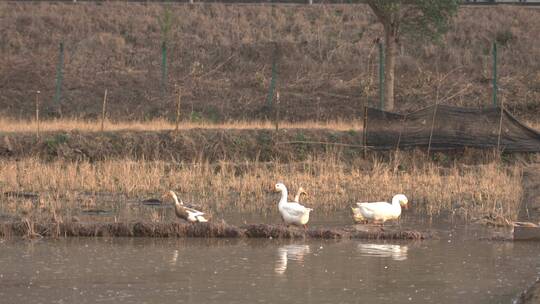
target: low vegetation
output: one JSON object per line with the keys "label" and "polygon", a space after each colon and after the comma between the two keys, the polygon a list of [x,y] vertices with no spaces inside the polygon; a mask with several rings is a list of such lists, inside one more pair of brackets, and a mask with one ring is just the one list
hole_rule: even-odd
{"label": "low vegetation", "polygon": [[[269,120],[252,120],[250,121],[231,121],[219,123],[214,123],[207,121],[192,122],[188,121],[182,121],[178,126],[178,130],[205,129],[242,130],[248,129],[253,130],[267,129],[270,130],[275,129],[275,123]],[[69,132],[73,131],[88,132],[101,132],[101,122],[96,120],[69,118],[62,119],[49,119],[39,122],[39,128],[40,132]],[[105,121],[103,130],[108,132],[113,131],[168,131],[175,130],[176,126],[174,122],[169,121],[165,119],[153,119],[146,121]],[[285,121],[279,123],[279,128],[286,129],[325,129],[341,131],[354,130],[361,130],[362,126],[361,121],[346,121],[335,120],[322,122],[314,121],[290,122]],[[36,120],[16,120],[5,118],[0,118],[0,129],[4,133],[37,133],[38,127]]]}
{"label": "low vegetation", "polygon": [[212,163],[204,162],[183,163],[155,161],[112,160],[92,163],[63,161],[42,162],[38,159],[0,160],[0,188],[3,195],[0,200],[0,213],[14,217],[24,216],[47,221],[51,219],[68,219],[74,216],[84,216],[83,211],[107,212],[118,221],[144,220],[153,221],[163,221],[161,211],[146,207],[142,203],[143,199],[158,198],[167,190],[174,189],[185,201],[193,201],[208,209],[218,217],[225,211],[260,214],[275,210],[279,195],[272,191],[274,182],[283,181],[294,192],[301,184],[311,195],[305,203],[317,211],[316,215],[337,211],[347,211],[354,202],[390,199],[393,194],[404,193],[409,197],[414,211],[419,214],[430,216],[444,215],[470,219],[486,216],[515,219],[522,194],[521,187],[521,169],[516,166],[508,167],[496,162],[476,166],[454,165],[444,168],[424,159],[396,160],[384,163],[376,158],[366,161],[359,160],[351,163],[340,161],[336,156],[328,155],[324,157],[311,157],[306,161],[289,163],[248,161],[239,163],[221,162]]}

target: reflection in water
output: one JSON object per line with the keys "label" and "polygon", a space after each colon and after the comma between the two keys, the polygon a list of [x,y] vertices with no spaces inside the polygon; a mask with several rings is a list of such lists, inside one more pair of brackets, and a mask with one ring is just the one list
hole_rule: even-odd
{"label": "reflection in water", "polygon": [[388,244],[370,244],[360,243],[357,247],[359,251],[362,255],[368,256],[379,257],[388,257],[398,261],[402,261],[407,259],[408,246],[404,245]]}
{"label": "reflection in water", "polygon": [[357,240],[310,240],[291,242],[260,239],[219,239],[177,238],[165,239],[135,238],[75,238],[29,242],[8,239],[0,245],[0,303],[81,303],[158,303],[162,304],[185,303],[221,304],[226,303],[304,303],[314,304],[341,303],[399,304],[404,303],[478,304],[511,303],[513,298],[534,280],[540,271],[540,243],[528,242],[500,242],[465,240],[459,237],[429,240],[416,243],[404,242],[383,243],[374,240],[364,244]]}
{"label": "reflection in water", "polygon": [[275,268],[275,272],[281,275],[285,273],[287,269],[288,260],[294,261],[298,261],[302,266],[304,262],[304,256],[310,253],[310,248],[308,245],[304,245],[290,244],[291,245],[280,246],[278,249],[278,257]]}
{"label": "reflection in water", "polygon": [[170,260],[170,264],[171,266],[175,266],[177,263],[179,253],[178,250],[175,249],[173,252],[173,254]]}

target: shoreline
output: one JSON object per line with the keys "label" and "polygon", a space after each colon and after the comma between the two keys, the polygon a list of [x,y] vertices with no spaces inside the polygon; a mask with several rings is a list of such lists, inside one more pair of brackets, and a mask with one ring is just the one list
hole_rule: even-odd
{"label": "shoreline", "polygon": [[0,223],[0,237],[7,238],[15,237],[34,238],[41,238],[48,237],[52,238],[67,237],[155,237],[159,238],[172,237],[234,238],[258,238],[281,239],[362,239],[397,240],[422,240],[432,238],[429,233],[412,230],[389,229],[371,226],[362,226],[361,229],[352,227],[336,228],[310,228],[306,229],[294,227],[289,228],[281,225],[251,224],[235,226],[224,223],[179,223],[175,222],[163,223],[134,222],[126,223],[119,222],[115,223],[84,223],[80,222],[62,223],[35,223],[28,220],[23,220],[18,222],[8,222]]}

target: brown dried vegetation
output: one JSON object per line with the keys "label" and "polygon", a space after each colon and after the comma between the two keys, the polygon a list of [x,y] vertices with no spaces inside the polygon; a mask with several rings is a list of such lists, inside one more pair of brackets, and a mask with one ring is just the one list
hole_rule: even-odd
{"label": "brown dried vegetation", "polygon": [[[28,118],[34,114],[34,92],[40,89],[45,116],[54,114],[57,109],[53,102],[54,84],[59,42],[64,41],[66,53],[61,112],[69,117],[96,118],[101,114],[101,102],[105,88],[109,91],[109,117],[113,120],[135,120],[154,118],[172,119],[175,115],[174,82],[182,86],[182,119],[190,121],[207,120],[217,121],[244,120],[268,116],[263,107],[270,83],[273,41],[279,46],[278,86],[281,95],[282,117],[287,120],[357,119],[361,114],[363,104],[377,104],[377,52],[373,41],[382,34],[381,26],[365,5],[277,6],[273,15],[271,6],[206,4],[192,6],[111,2],[98,4],[88,3],[69,4],[53,3],[4,3],[0,4],[0,48],[0,87],[4,88],[0,100],[1,111],[11,117]],[[425,42],[420,39],[403,39],[397,59],[396,98],[399,109],[412,109],[439,102],[468,106],[485,106],[490,104],[491,55],[490,50],[493,40],[499,43],[500,98],[512,112],[537,120],[540,81],[539,66],[540,41],[531,29],[540,28],[540,10],[524,7],[467,7],[461,8],[449,32],[440,43]],[[164,37],[159,22],[168,8],[173,16],[170,31],[167,35],[169,59],[169,93],[161,98],[160,85],[160,44]]]}

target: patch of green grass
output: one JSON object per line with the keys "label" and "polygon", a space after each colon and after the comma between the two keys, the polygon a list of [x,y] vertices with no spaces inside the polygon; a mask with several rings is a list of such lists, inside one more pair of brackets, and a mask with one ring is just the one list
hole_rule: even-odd
{"label": "patch of green grass", "polygon": [[47,146],[50,150],[56,150],[58,146],[67,142],[69,138],[69,135],[64,133],[61,133],[57,134],[44,140]]}
{"label": "patch of green grass", "polygon": [[202,114],[199,112],[193,111],[192,113],[191,111],[190,117],[190,121],[193,122],[201,122],[203,118]]}
{"label": "patch of green grass", "polygon": [[354,136],[358,135],[358,132],[360,131],[353,129],[351,129],[347,131],[347,134],[350,136]]}

